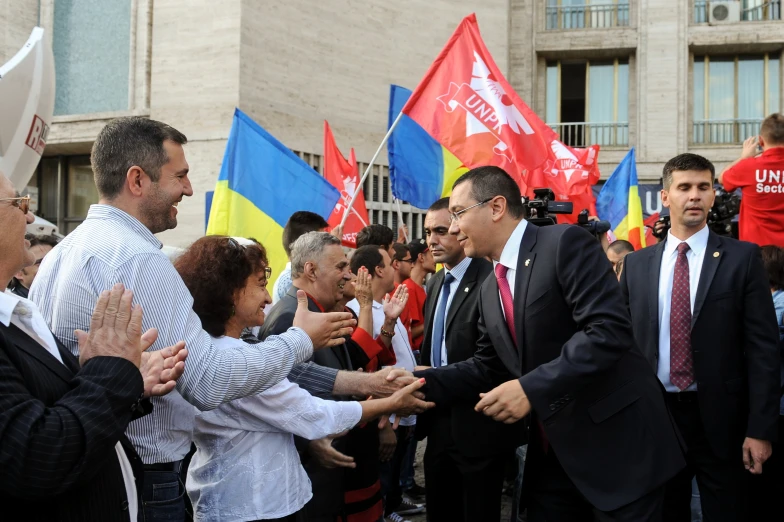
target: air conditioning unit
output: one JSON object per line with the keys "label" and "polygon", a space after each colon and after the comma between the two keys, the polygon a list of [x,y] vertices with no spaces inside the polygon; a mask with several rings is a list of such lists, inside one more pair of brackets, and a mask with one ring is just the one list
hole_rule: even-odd
{"label": "air conditioning unit", "polygon": [[709,23],[712,25],[740,22],[740,1],[732,1],[714,1],[708,3],[709,17]]}

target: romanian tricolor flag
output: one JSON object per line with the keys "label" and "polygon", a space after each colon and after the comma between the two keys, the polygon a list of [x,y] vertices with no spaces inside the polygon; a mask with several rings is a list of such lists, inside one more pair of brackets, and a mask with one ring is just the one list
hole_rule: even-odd
{"label": "romanian tricolor flag", "polygon": [[283,228],[291,215],[296,211],[307,210],[328,218],[339,198],[339,192],[313,169],[240,110],[236,109],[211,207],[207,230],[207,235],[224,235],[254,238],[264,245],[273,273],[273,280],[284,269],[287,259],[282,243]]}
{"label": "romanian tricolor flag", "polygon": [[[469,170],[450,152],[431,136],[417,123],[404,114],[387,143],[392,194],[399,200],[406,201],[419,208],[426,209],[437,200],[450,195],[453,184],[461,175]],[[391,84],[388,127],[392,124],[411,95],[413,91]]]}
{"label": "romanian tricolor flag", "polygon": [[615,170],[602,188],[596,202],[597,213],[600,219],[610,221],[615,238],[627,240],[638,250],[646,246],[645,231],[641,200],[639,194],[634,148],[632,148]]}

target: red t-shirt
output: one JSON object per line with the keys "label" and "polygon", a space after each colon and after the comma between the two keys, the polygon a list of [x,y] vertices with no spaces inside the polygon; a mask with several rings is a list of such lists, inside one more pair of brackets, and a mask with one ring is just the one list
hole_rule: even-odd
{"label": "red t-shirt", "polygon": [[722,180],[725,190],[732,191],[738,188],[742,188],[742,199],[739,223],[739,239],[755,243],[761,246],[773,244],[784,248],[784,147],[776,147],[764,151],[761,156],[742,160],[723,174]]}
{"label": "red t-shirt", "polygon": [[[402,282],[408,289],[407,316],[410,321],[410,328],[413,328],[424,323],[424,309],[426,298],[426,293],[423,287],[416,284],[410,277]],[[412,338],[412,350],[419,350],[423,341],[423,334],[415,338]]]}

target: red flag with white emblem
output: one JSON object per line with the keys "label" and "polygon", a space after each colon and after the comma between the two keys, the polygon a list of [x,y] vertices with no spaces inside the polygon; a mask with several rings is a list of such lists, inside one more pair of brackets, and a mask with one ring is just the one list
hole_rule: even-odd
{"label": "red flag with white emblem", "polygon": [[516,180],[523,194],[532,195],[531,187],[550,187],[556,194],[556,199],[573,201],[575,208],[574,216],[559,216],[559,222],[574,222],[579,209],[593,207],[594,199],[590,188],[598,179],[597,157],[599,148],[573,149],[560,142],[556,133],[548,126],[521,100],[501,73],[481,38],[475,15],[464,18],[411,96],[402,111],[421,126],[469,168],[492,165],[502,168]]}
{"label": "red flag with white emblem", "polygon": [[[352,197],[358,185],[359,179],[358,168],[353,147],[351,148],[348,162],[342,155],[337,146],[328,123],[324,121],[324,178],[340,191],[340,198],[328,220],[328,224],[333,228],[340,224],[345,209]],[[343,229],[342,244],[347,247],[356,248],[356,237],[359,231],[369,224],[368,214],[366,208],[364,193],[360,190],[348,216]]]}

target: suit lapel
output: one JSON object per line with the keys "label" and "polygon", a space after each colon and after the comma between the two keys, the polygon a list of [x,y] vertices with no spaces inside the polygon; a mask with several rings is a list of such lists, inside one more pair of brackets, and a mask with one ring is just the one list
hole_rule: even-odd
{"label": "suit lapel", "polygon": [[651,331],[655,333],[655,338],[649,340],[649,342],[658,353],[659,337],[659,285],[661,264],[666,242],[663,241],[651,247],[648,262],[648,275],[647,273],[649,319],[651,323]]}
{"label": "suit lapel", "polygon": [[523,238],[520,245],[515,276],[515,287],[514,298],[515,316],[514,320],[517,343],[517,350],[519,355],[521,367],[524,360],[524,353],[525,349],[524,342],[524,308],[531,274],[534,266],[536,254],[531,252],[536,242],[536,238],[538,229],[535,225],[528,223],[524,232]]}
{"label": "suit lapel", "polygon": [[45,348],[36,341],[12,324],[8,330],[12,335],[13,341],[19,349],[38,361],[55,374],[66,382],[70,382],[75,374],[71,370],[58,360]]}
{"label": "suit lapel", "polygon": [[704,255],[703,263],[698,284],[691,324],[692,329],[699,315],[709,289],[717,270],[723,256],[722,242],[720,236],[710,231]]}
{"label": "suit lapel", "polygon": [[451,301],[449,309],[447,311],[447,317],[445,323],[445,331],[447,331],[455,317],[462,304],[470,294],[476,283],[477,263],[472,261],[469,265],[464,275],[456,289]]}

